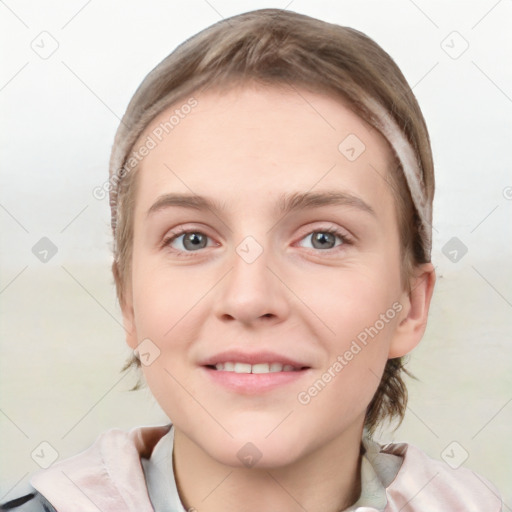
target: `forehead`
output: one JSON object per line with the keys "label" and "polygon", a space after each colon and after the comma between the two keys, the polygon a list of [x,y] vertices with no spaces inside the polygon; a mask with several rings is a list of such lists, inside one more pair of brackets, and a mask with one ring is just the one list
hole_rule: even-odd
{"label": "forehead", "polygon": [[151,149],[144,157],[139,167],[137,181],[137,204],[147,209],[160,193],[173,191],[237,200],[248,208],[257,197],[264,201],[274,194],[281,195],[285,191],[348,190],[352,193],[378,202],[378,197],[390,193],[386,178],[388,169],[392,162],[392,153],[387,142],[381,134],[349,109],[340,99],[294,87],[243,86],[224,91],[212,90],[193,95],[195,108],[183,108],[189,97],[168,108],[156,117],[139,138],[138,144],[152,139]]}

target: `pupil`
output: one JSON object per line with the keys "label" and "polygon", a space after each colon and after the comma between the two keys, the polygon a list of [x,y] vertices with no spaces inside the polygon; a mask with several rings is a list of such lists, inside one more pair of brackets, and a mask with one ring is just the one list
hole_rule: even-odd
{"label": "pupil", "polygon": [[333,239],[333,235],[329,233],[322,233],[318,232],[314,238],[315,241],[320,242],[321,247],[322,246],[329,242],[329,238]]}
{"label": "pupil", "polygon": [[204,238],[202,236],[197,234],[198,233],[191,233],[185,238],[184,242],[185,246],[187,242],[191,242],[192,246],[193,249],[197,249],[203,240],[200,239]]}

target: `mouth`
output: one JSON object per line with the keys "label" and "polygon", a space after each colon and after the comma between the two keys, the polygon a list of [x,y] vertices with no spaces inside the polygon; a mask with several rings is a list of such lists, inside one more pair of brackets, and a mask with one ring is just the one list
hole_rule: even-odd
{"label": "mouth", "polygon": [[208,383],[225,391],[239,395],[252,396],[264,395],[275,390],[284,389],[290,386],[296,386],[298,381],[306,379],[307,383],[311,378],[312,367],[306,366],[297,366],[275,362],[250,364],[233,361],[227,361],[222,363],[210,364],[201,366]]}
{"label": "mouth", "polygon": [[307,366],[296,366],[288,364],[283,364],[278,362],[260,363],[252,364],[233,361],[228,361],[223,363],[218,363],[210,365],[205,365],[205,367],[216,371],[237,373],[238,374],[263,374],[289,372],[297,372],[311,368]]}
{"label": "mouth", "polygon": [[293,359],[283,350],[281,354],[270,350],[261,349],[257,352],[250,352],[237,349],[232,349],[218,353],[200,361],[199,364],[204,376],[209,384],[229,392],[244,395],[259,395],[275,390],[297,385],[298,380],[309,380],[313,371],[312,367],[307,364],[308,359],[304,358],[301,362],[298,358]]}

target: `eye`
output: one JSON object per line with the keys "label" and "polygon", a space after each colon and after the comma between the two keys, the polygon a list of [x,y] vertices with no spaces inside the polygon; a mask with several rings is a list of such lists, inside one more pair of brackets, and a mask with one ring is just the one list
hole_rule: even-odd
{"label": "eye", "polygon": [[[178,253],[188,252],[192,252],[204,249],[207,245],[208,236],[201,232],[196,230],[186,230],[180,228],[178,232],[171,233],[170,235],[163,240],[162,247],[169,247]],[[172,245],[176,243],[177,247]]]}
{"label": "eye", "polygon": [[[188,256],[189,253],[198,251],[207,247],[209,237],[202,232],[197,230],[187,230],[180,227],[177,232],[173,232],[163,240],[162,247],[168,247],[174,252],[180,255]],[[316,229],[316,230],[309,233],[300,240],[312,239],[312,249],[317,249],[323,251],[330,250],[343,245],[352,244],[347,234],[338,229],[330,227]],[[336,237],[342,242],[338,246],[332,245],[336,243]]]}
{"label": "eye", "polygon": [[341,245],[350,244],[350,240],[346,234],[338,229],[334,228],[320,228],[306,235],[302,240],[310,239],[313,247],[313,249],[328,250],[335,248],[336,238],[337,238],[342,242],[337,246]]}

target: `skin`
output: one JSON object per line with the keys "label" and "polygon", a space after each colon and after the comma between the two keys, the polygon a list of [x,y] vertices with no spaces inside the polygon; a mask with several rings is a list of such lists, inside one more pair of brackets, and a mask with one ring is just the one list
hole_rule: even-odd
{"label": "skin", "polygon": [[[416,346],[424,332],[435,279],[432,264],[419,265],[411,279],[412,293],[408,293],[400,280],[400,253],[398,223],[392,191],[384,179],[392,157],[385,139],[335,98],[303,90],[245,85],[221,94],[212,90],[195,95],[198,104],[143,160],[138,171],[135,207],[132,272],[123,309],[128,344],[133,350],[148,337],[160,352],[153,362],[142,367],[149,388],[175,427],[174,469],[183,506],[206,512],[237,510],[337,511],[354,503],[360,494],[360,444],[366,407],[374,396],[387,359],[404,355]],[[300,379],[265,393],[250,395],[228,390],[210,381],[199,364],[201,359],[229,348],[273,350],[307,362],[311,369]],[[296,397],[311,386],[345,352],[363,329],[373,324],[398,301],[402,310],[305,406]],[[323,206],[279,215],[274,210],[280,193],[338,191],[354,195],[372,208],[374,215],[352,204]],[[170,192],[191,193],[215,199],[226,208],[221,212],[173,206],[146,214],[159,197]],[[355,134],[365,145],[364,153],[351,162],[337,148],[348,134]],[[247,236],[253,237],[264,251],[250,264],[235,251]],[[256,465],[247,468],[236,455],[250,441],[262,455]],[[314,245],[313,232],[336,226],[347,240],[335,237]],[[207,237],[199,249],[179,235],[179,227]],[[140,137],[142,141],[178,107],[174,105],[157,117]],[[165,246],[161,243],[175,232],[179,237]]]}

